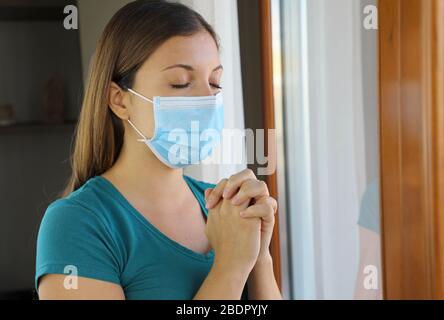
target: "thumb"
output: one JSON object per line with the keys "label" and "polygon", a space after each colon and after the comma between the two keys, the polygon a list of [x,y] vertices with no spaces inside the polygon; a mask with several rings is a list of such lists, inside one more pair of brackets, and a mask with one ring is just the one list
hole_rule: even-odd
{"label": "thumb", "polygon": [[210,189],[206,189],[204,193],[205,193],[205,199],[206,201],[208,197],[213,190],[213,188],[208,188]]}

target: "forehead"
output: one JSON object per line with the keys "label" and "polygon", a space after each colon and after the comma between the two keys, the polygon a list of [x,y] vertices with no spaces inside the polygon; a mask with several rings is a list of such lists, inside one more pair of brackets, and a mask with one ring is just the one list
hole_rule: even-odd
{"label": "forehead", "polygon": [[197,70],[200,69],[213,69],[220,64],[219,52],[215,41],[209,33],[204,30],[193,35],[184,37],[182,36],[178,36],[170,38],[159,47],[155,51],[144,64],[141,69],[162,70],[167,67],[176,64],[186,64],[191,66]]}

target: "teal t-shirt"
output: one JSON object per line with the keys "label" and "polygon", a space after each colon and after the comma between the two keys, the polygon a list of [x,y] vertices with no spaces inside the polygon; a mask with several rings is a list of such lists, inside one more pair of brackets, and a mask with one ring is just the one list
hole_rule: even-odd
{"label": "teal t-shirt", "polygon": [[[212,249],[206,254],[200,254],[185,247],[168,237],[155,227],[127,201],[121,193],[107,180],[99,175],[87,181],[83,186],[65,198],[57,200],[49,206],[42,220],[37,241],[37,250],[35,284],[37,290],[39,278],[46,274],[69,274],[75,268],[78,276],[111,282],[119,285],[123,288],[126,299],[169,299],[174,300],[181,299],[188,300],[193,298],[211,269],[214,259],[214,253]],[[207,212],[205,208],[204,190],[215,186],[184,176],[185,180],[201,206],[202,212],[206,220]],[[246,287],[242,298],[246,298]]]}
{"label": "teal t-shirt", "polygon": [[380,235],[380,196],[379,179],[373,179],[366,189],[363,195],[361,202],[360,211],[358,221],[358,225],[364,228],[372,231]]}

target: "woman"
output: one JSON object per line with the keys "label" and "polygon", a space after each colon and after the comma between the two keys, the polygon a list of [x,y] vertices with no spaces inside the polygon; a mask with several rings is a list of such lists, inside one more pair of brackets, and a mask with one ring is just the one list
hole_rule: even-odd
{"label": "woman", "polygon": [[[122,8],[109,22],[98,44],[91,67],[89,79],[77,129],[75,146],[72,158],[72,176],[63,198],[49,205],[40,227],[37,246],[36,286],[40,299],[240,299],[247,285],[249,299],[281,299],[273,273],[269,247],[277,202],[269,196],[266,185],[260,182],[247,170],[222,181],[215,187],[183,175],[182,168],[191,162],[186,152],[177,159],[171,159],[166,138],[176,127],[188,132],[190,125],[188,121],[195,119],[205,128],[220,133],[222,101],[220,83],[222,68],[219,60],[218,43],[215,33],[200,15],[185,6],[161,1],[136,1]],[[208,154],[201,153],[202,145],[198,145],[198,160],[203,160]]]}

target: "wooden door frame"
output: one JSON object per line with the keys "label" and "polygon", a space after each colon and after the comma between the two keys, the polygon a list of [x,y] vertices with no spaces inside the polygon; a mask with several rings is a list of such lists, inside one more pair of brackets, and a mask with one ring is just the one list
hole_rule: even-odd
{"label": "wooden door frame", "polygon": [[[271,129],[275,129],[274,84],[273,77],[273,62],[272,31],[271,0],[259,0],[260,25],[261,39],[261,72],[262,102],[263,122],[265,131]],[[279,225],[279,210],[275,218],[275,224],[270,249],[271,254],[273,258],[273,265],[275,277],[279,287],[282,291],[281,261],[280,252]],[[277,176],[276,172],[271,175],[266,176],[266,180],[271,196],[278,200]],[[277,157],[269,151],[268,134],[265,134],[265,151],[268,157]]]}
{"label": "wooden door frame", "polygon": [[[444,105],[444,0],[379,0],[380,117],[381,212],[383,283],[384,297],[388,299],[426,299],[435,298],[444,299]],[[264,129],[275,129],[274,108],[271,17],[271,0],[259,0],[261,33],[262,97]],[[273,257],[274,269],[277,281],[281,288],[281,269],[278,215],[270,249]],[[272,197],[278,198],[277,177],[275,173],[266,178]]]}
{"label": "wooden door frame", "polygon": [[380,141],[382,250],[384,297],[388,299],[444,299],[444,294],[444,142],[444,67],[443,63],[444,45],[444,0],[379,0],[380,106]]}

